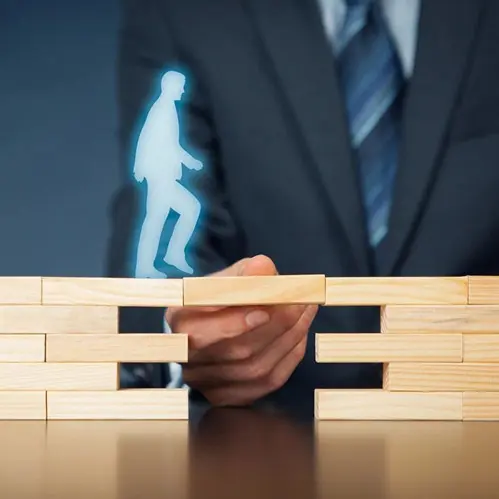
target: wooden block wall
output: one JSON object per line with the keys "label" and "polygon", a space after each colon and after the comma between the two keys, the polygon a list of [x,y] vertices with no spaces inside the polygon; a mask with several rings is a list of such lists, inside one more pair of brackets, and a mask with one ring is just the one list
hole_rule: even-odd
{"label": "wooden block wall", "polygon": [[161,280],[115,278],[0,277],[0,419],[187,419],[188,399],[186,390],[120,390],[119,385],[119,367],[122,362],[188,362],[188,337],[182,334],[120,334],[118,324],[119,307],[221,306],[296,304],[316,304],[320,306],[380,306],[379,331],[321,332],[315,335],[316,361],[322,363],[378,363],[383,365],[383,385],[376,390],[316,390],[316,419],[344,419],[499,420],[499,276],[434,277],[335,278],[322,275],[281,275],[256,277],[197,277]]}
{"label": "wooden block wall", "polygon": [[499,420],[499,277],[488,276],[416,278],[326,279],[326,305],[380,305],[380,332],[367,334],[317,334],[316,339],[316,362],[375,362],[383,365],[383,382],[380,390],[317,390],[316,395],[316,415],[317,419],[406,420]]}
{"label": "wooden block wall", "polygon": [[183,305],[183,284],[181,280],[158,280],[83,278],[0,277],[0,419],[38,420],[51,419],[114,419],[188,419],[188,399],[186,390],[120,390],[119,369],[121,363],[149,363],[186,362],[188,358],[187,336],[179,334],[119,334],[118,307],[165,306]]}

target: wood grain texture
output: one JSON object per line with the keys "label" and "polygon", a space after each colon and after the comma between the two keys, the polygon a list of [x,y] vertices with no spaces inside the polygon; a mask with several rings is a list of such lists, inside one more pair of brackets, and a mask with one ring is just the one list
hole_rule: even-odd
{"label": "wood grain texture", "polygon": [[80,306],[14,305],[12,306],[0,306],[0,333],[13,334],[70,334],[74,333],[97,334],[118,334],[118,308],[101,306],[89,307]]}
{"label": "wood grain texture", "polygon": [[0,276],[0,305],[29,304],[41,304],[41,277],[8,277]]}
{"label": "wood grain texture", "polygon": [[317,419],[322,420],[462,420],[462,393],[415,393],[391,392],[373,389],[365,390],[330,390],[324,389],[315,391],[315,414]]}
{"label": "wood grain texture", "polygon": [[432,335],[418,334],[399,335],[370,333],[366,334],[335,334],[316,334],[316,361],[320,363],[349,362],[382,362],[399,361],[456,362],[462,362],[462,334],[436,334]]}
{"label": "wood grain texture", "polygon": [[465,392],[463,395],[463,419],[466,421],[499,421],[499,392]]}
{"label": "wood grain texture", "polygon": [[0,420],[46,420],[46,396],[44,391],[27,391],[23,392],[9,391],[0,391]]}
{"label": "wood grain texture", "polygon": [[42,303],[49,305],[94,305],[152,307],[182,306],[183,300],[183,287],[181,279],[146,279],[124,278],[79,278],[42,278]]}
{"label": "wood grain texture", "polygon": [[435,392],[442,391],[446,392],[455,391],[499,391],[499,364],[461,363],[401,363],[393,362],[384,366],[384,389],[392,391],[428,391]]}
{"label": "wood grain texture", "polygon": [[468,299],[468,303],[474,305],[492,305],[496,304],[499,305],[499,276],[469,276]]}
{"label": "wood grain texture", "polygon": [[39,335],[0,335],[0,362],[45,362],[45,335],[41,334]]}
{"label": "wood grain texture", "polygon": [[392,304],[409,305],[438,304],[467,304],[468,296],[468,281],[466,277],[370,277],[366,278],[326,278],[326,301],[325,305],[330,306],[352,305],[367,306],[380,306]]}
{"label": "wood grain texture", "polygon": [[218,306],[241,305],[306,304],[323,304],[325,300],[325,275],[301,275],[289,276],[254,276],[232,277],[193,277],[184,279],[184,306]]}
{"label": "wood grain texture", "polygon": [[48,390],[117,390],[119,386],[117,363],[103,363],[99,364],[83,363],[66,364],[62,363],[0,363],[0,390],[6,391],[25,390],[29,391]]}
{"label": "wood grain texture", "polygon": [[76,335],[47,335],[46,350],[46,356],[47,362],[144,362],[149,363],[188,362],[188,335],[170,334],[129,334],[107,335]]}
{"label": "wood grain texture", "polygon": [[466,362],[485,362],[483,363],[495,362],[499,363],[499,334],[465,334],[463,337],[463,360]]}
{"label": "wood grain texture", "polygon": [[421,306],[389,305],[381,308],[381,331],[387,333],[423,332],[428,333],[442,332],[465,333],[499,333],[499,306],[489,305],[451,305]]}
{"label": "wood grain texture", "polygon": [[183,420],[188,418],[188,389],[146,389],[130,390],[126,389],[114,392],[47,392],[47,419],[52,420],[128,420],[132,419],[143,420],[158,420],[179,419]]}

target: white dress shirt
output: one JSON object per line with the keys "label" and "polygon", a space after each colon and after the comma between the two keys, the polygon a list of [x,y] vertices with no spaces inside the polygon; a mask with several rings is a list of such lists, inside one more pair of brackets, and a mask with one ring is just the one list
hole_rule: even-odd
{"label": "white dress shirt", "polygon": [[[381,4],[383,13],[397,49],[406,77],[411,76],[413,71],[416,49],[420,10],[420,0],[378,0]],[[346,4],[344,0],[318,0],[324,26],[328,38],[332,41],[333,47],[343,24],[347,9]]]}

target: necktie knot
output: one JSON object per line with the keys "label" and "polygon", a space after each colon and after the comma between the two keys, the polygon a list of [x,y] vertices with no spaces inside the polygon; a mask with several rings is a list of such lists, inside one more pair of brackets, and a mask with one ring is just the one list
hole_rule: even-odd
{"label": "necktie knot", "polygon": [[368,11],[371,6],[375,3],[375,0],[345,0],[345,4],[346,6],[349,10],[356,9],[362,9],[366,11]]}

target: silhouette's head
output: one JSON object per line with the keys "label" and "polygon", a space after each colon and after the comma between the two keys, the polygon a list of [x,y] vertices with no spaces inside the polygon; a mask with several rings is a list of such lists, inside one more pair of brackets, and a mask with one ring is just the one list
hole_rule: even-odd
{"label": "silhouette's head", "polygon": [[178,72],[174,71],[169,71],[162,77],[161,82],[161,91],[163,96],[169,98],[173,100],[180,100],[185,91],[185,84],[186,80],[184,75]]}

